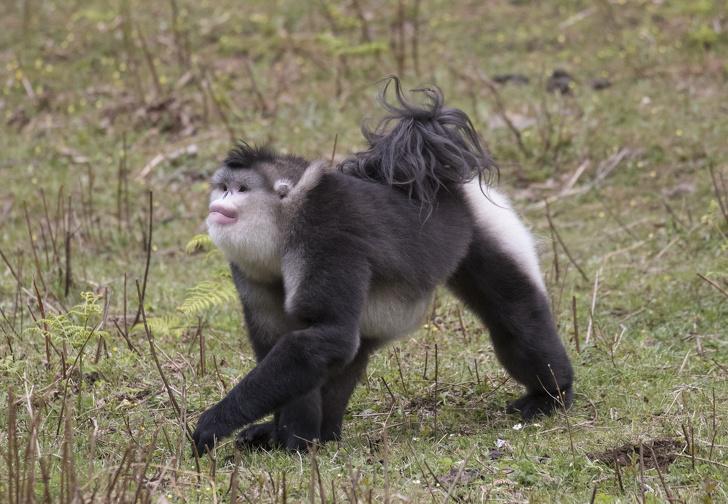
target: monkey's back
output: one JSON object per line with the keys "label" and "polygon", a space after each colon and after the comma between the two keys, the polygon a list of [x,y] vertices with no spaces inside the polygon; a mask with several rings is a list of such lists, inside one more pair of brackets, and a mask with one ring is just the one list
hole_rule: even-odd
{"label": "monkey's back", "polygon": [[315,230],[317,240],[326,240],[331,243],[344,242],[352,244],[366,257],[371,270],[372,291],[383,285],[397,285],[404,297],[416,299],[429,294],[436,286],[445,282],[455,270],[466,253],[473,234],[473,220],[458,191],[441,191],[435,204],[430,212],[397,188],[336,172],[324,174],[316,186],[309,191],[297,218],[299,222],[292,222],[291,241],[305,239],[294,230],[299,229]]}

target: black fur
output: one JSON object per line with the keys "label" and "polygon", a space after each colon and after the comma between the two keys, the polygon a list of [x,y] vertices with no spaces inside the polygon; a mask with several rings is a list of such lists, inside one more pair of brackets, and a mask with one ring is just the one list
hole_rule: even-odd
{"label": "black fur", "polygon": [[[355,155],[340,165],[341,170],[356,177],[381,183],[404,190],[408,195],[430,208],[436,201],[438,192],[442,189],[451,189],[477,177],[483,182],[487,182],[491,173],[497,173],[497,167],[483,146],[470,120],[465,113],[458,109],[445,107],[442,92],[437,88],[418,89],[428,100],[427,106],[418,106],[408,102],[404,97],[399,79],[390,76],[385,82],[379,100],[388,113],[373,130],[363,126],[362,132],[369,144],[368,149]],[[387,91],[393,82],[397,105],[387,102]]]}
{"label": "black fur", "polygon": [[300,169],[307,167],[308,162],[303,158],[298,156],[292,155],[279,154],[267,146],[251,146],[246,141],[239,140],[235,147],[231,149],[224,161],[226,167],[234,170],[250,168],[259,163],[277,163],[282,166],[289,166],[297,168],[300,173]]}
{"label": "black fur", "polygon": [[[201,452],[219,440],[273,412],[274,420],[245,429],[238,438],[239,446],[303,449],[313,440],[339,440],[345,407],[373,351],[397,334],[376,334],[376,324],[367,325],[366,309],[378,295],[387,295],[403,304],[427,300],[437,286],[446,284],[488,325],[498,358],[515,379],[525,385],[527,394],[509,406],[527,419],[572,403],[572,368],[554,325],[546,295],[487,231],[478,228],[459,184],[487,174],[493,167],[463,111],[443,108],[440,92],[428,91],[433,107],[424,110],[405,103],[395,79],[398,107],[386,106],[398,121],[389,133],[370,134],[371,149],[342,164],[343,172],[326,172],[308,192],[296,213],[285,224],[281,278],[263,283],[254,281],[234,263],[230,267],[244,307],[245,320],[259,364],[219,402],[201,415],[193,439]],[[296,158],[280,157],[269,151],[238,147],[228,159],[231,169],[253,169],[260,160],[278,165],[282,173],[297,167]],[[412,198],[430,207],[426,220]]]}
{"label": "black fur", "polygon": [[527,395],[509,405],[508,412],[520,412],[527,421],[540,413],[549,414],[558,406],[570,407],[572,400],[573,372],[552,318],[548,299],[540,289],[534,288],[529,279],[517,266],[512,258],[495,246],[490,239],[481,232],[476,232],[468,253],[456,272],[448,281],[448,287],[470,307],[488,327],[497,357],[514,379],[526,386]]}
{"label": "black fur", "polygon": [[282,158],[269,147],[262,147],[252,146],[241,140],[237,144],[228,154],[224,161],[224,165],[231,169],[240,169],[249,168],[257,163],[264,162],[274,162]]}

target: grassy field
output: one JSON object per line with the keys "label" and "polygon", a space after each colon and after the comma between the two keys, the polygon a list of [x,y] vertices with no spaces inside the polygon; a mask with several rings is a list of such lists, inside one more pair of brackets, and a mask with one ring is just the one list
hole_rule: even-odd
{"label": "grassy field", "polygon": [[[445,502],[663,502],[727,502],[728,489],[728,5],[724,0],[557,2],[408,0],[194,2],[8,0],[0,17],[0,451],[0,502]],[[203,239],[209,175],[236,137],[314,158],[346,155],[361,147],[360,120],[375,117],[376,80],[397,72],[409,88],[435,83],[471,117],[501,165],[501,182],[539,239],[543,267],[560,331],[576,367],[576,402],[570,411],[525,426],[503,406],[521,392],[497,363],[485,329],[444,290],[421,331],[378,353],[349,407],[343,442],[319,447],[310,454],[240,453],[227,441],[212,458],[194,459],[185,429],[255,364],[223,258]],[[140,290],[149,330],[140,323]]]}

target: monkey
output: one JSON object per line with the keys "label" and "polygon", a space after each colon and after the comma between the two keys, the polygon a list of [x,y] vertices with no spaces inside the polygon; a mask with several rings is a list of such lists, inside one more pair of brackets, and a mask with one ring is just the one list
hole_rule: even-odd
{"label": "monkey", "polygon": [[[573,399],[573,369],[554,322],[533,239],[506,196],[492,186],[499,170],[464,111],[446,106],[440,88],[421,89],[423,104],[405,97],[399,79],[390,76],[378,97],[387,114],[375,128],[361,127],[368,147],[348,157],[336,166],[241,143],[233,148],[213,176],[207,224],[210,238],[226,257],[243,309],[245,322],[257,364],[224,398],[201,414],[191,440],[199,454],[212,449],[216,442],[244,427],[236,439],[237,446],[305,451],[313,443],[340,440],[346,406],[374,350],[417,330],[428,312],[436,288],[444,286],[469,307],[488,329],[497,358],[510,375],[527,389],[524,395],[507,405],[506,412],[519,413],[525,421],[571,406]],[[273,420],[258,424],[253,423],[272,413]]]}

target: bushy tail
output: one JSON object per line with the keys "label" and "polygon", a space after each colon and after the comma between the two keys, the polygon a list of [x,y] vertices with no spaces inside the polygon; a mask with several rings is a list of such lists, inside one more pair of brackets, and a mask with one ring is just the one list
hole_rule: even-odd
{"label": "bushy tail", "polygon": [[[437,88],[418,89],[428,100],[421,106],[410,103],[404,97],[399,79],[395,77],[389,77],[384,84],[379,100],[388,113],[373,130],[363,126],[361,131],[369,144],[369,148],[342,162],[340,168],[351,175],[401,188],[412,198],[429,207],[435,203],[438,191],[465,183],[476,177],[486,182],[490,175],[497,172],[497,167],[483,146],[468,116],[459,109],[445,107],[442,92]],[[388,90],[393,83],[395,104],[387,101]]]}

